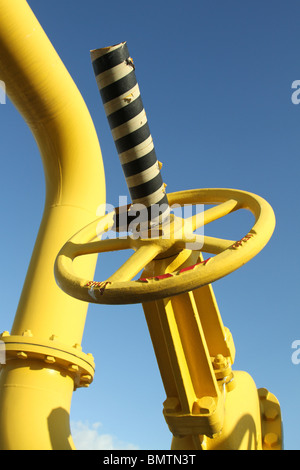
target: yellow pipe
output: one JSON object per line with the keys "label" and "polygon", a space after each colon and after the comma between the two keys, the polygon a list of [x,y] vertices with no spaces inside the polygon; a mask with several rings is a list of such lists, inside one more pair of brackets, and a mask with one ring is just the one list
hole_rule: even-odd
{"label": "yellow pipe", "polygon": [[[45,172],[46,194],[44,213],[10,336],[6,331],[0,338],[7,343],[7,364],[3,367],[0,377],[0,449],[38,449],[73,448],[69,427],[70,404],[74,387],[88,384],[92,379],[93,360],[80,350],[88,304],[72,298],[61,291],[54,280],[53,269],[56,256],[61,247],[74,233],[94,219],[98,205],[105,203],[105,181],[100,146],[91,118],[81,95],[29,6],[25,0],[0,0],[0,73],[9,97],[30,127],[40,150]],[[97,254],[77,260],[86,274],[93,277]]]}

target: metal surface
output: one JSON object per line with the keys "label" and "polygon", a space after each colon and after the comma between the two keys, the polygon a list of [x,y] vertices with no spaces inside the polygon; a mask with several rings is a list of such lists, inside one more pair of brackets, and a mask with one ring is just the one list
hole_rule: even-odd
{"label": "metal surface", "polygon": [[[221,203],[203,213],[203,217],[193,216],[187,219],[174,218],[171,222],[160,227],[160,235],[148,238],[142,232],[138,238],[130,236],[100,241],[101,235],[97,229],[101,224],[103,231],[111,228],[113,221],[113,214],[109,214],[102,219],[98,219],[71,238],[60,252],[56,260],[55,271],[57,282],[64,291],[77,298],[89,302],[113,304],[136,303],[165,298],[192,290],[221,278],[239,268],[256,255],[265,245],[273,233],[275,222],[273,210],[265,200],[253,194],[242,191],[229,189],[201,189],[168,194],[169,204],[206,204]],[[96,282],[81,276],[79,270],[74,270],[73,263],[77,256],[90,253],[119,250],[132,248],[135,252],[116,273],[107,279]],[[251,230],[238,241],[227,240],[192,234],[197,228],[238,209],[248,209],[255,215],[255,222]],[[130,280],[157,255],[168,258],[171,254],[190,253],[185,248],[198,241],[202,250],[216,255],[202,261],[197,260],[184,268],[175,269],[173,264],[165,272],[144,276],[136,280]]]}
{"label": "metal surface", "polygon": [[[230,331],[223,324],[211,283],[237,269],[255,256],[267,243],[274,229],[275,221],[273,210],[265,200],[251,193],[230,189],[205,189],[185,191],[168,195],[168,204],[215,204],[198,218],[197,214],[186,219],[172,216],[168,222],[162,221],[150,235],[148,229],[137,234],[101,241],[101,234],[112,227],[124,208],[94,220],[97,207],[105,204],[105,182],[100,148],[92,121],[80,94],[25,0],[0,0],[0,69],[7,93],[31,129],[39,147],[45,170],[46,194],[44,214],[12,329],[1,334],[1,344],[5,344],[6,362],[2,367],[0,377],[0,450],[61,449],[74,449],[69,422],[70,405],[74,388],[88,386],[94,378],[94,358],[80,350],[88,303],[142,303],[166,394],[163,413],[173,437],[172,449],[222,450],[227,449],[282,449],[280,406],[276,398],[265,389],[257,390],[252,378],[246,372],[234,371],[235,347]],[[193,233],[200,227],[240,209],[250,210],[254,214],[255,222],[251,230],[237,241],[204,236]],[[103,281],[93,281],[98,252],[131,249],[135,252],[111,277]],[[148,152],[136,155],[136,145],[120,152],[121,161],[128,149],[139,163],[124,173],[133,195],[146,188],[153,174],[144,172],[139,165]],[[113,114],[117,110],[109,98],[109,116],[118,150],[121,139],[133,130],[126,120],[117,126]],[[97,75],[101,91],[111,84],[110,72],[118,63]],[[121,62],[122,74],[132,73],[133,63],[127,55]],[[141,191],[142,197],[149,197],[147,208],[153,204],[151,183],[151,193]],[[94,52],[95,61],[113,51]],[[123,95],[121,108],[128,106],[132,99],[125,101]],[[156,179],[160,169],[155,160]],[[129,164],[128,153],[122,165]],[[204,259],[202,252],[214,255]],[[141,277],[133,279],[143,270]]]}

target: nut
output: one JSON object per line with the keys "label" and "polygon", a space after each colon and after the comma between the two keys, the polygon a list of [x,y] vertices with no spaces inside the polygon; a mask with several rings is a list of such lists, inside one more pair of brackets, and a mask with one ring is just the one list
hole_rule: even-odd
{"label": "nut", "polygon": [[17,352],[17,357],[20,359],[27,359],[27,357],[28,357],[26,353],[22,351],[18,351],[20,352]]}
{"label": "nut", "polygon": [[276,446],[279,442],[279,438],[277,434],[272,432],[268,432],[264,437],[264,443],[266,446],[271,448],[272,447]]}
{"label": "nut", "polygon": [[267,407],[265,411],[264,412],[264,416],[267,421],[274,421],[278,416],[278,411],[274,406],[272,407]]}
{"label": "nut", "polygon": [[8,331],[4,331],[3,333],[2,331],[1,337],[5,337],[10,336],[10,333]]}
{"label": "nut", "polygon": [[30,329],[26,329],[22,334],[22,336],[30,337],[34,336],[33,335]]}
{"label": "nut", "polygon": [[259,389],[258,390],[259,399],[261,400],[266,400],[268,399],[270,395],[269,391],[265,388],[261,388]]}
{"label": "nut", "polygon": [[176,397],[169,397],[164,401],[163,406],[164,404],[164,410],[168,413],[177,412],[181,409],[179,399]]}
{"label": "nut", "polygon": [[213,368],[216,369],[226,368],[228,366],[228,362],[226,358],[221,354],[218,354],[214,359],[213,364]]}
{"label": "nut", "polygon": [[210,396],[205,396],[195,401],[193,405],[193,413],[196,414],[211,414],[215,409],[215,400]]}
{"label": "nut", "polygon": [[92,379],[92,376],[88,374],[84,375],[83,374],[80,378],[80,382],[85,383],[91,383]]}
{"label": "nut", "polygon": [[47,364],[52,364],[56,362],[56,360],[54,356],[48,356],[50,355],[46,356],[45,357],[44,362],[49,363]]}

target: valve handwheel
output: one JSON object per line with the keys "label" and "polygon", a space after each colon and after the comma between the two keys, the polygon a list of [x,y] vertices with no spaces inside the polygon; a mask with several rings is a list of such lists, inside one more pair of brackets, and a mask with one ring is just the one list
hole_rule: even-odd
{"label": "valve handwheel", "polygon": [[[148,238],[144,237],[122,236],[115,238],[99,240],[99,226],[103,232],[111,229],[114,222],[113,212],[97,219],[75,235],[63,246],[56,259],[55,268],[56,281],[63,291],[78,299],[89,302],[103,304],[121,304],[140,303],[169,297],[190,291],[217,280],[231,273],[252,259],[267,243],[272,235],[275,225],[275,216],[272,208],[264,199],[254,194],[240,190],[212,188],[185,191],[168,194],[168,200],[171,207],[175,205],[215,204],[215,206],[204,211],[201,217],[194,216],[187,218],[172,217],[171,222],[160,226],[160,235]],[[134,253],[115,273],[106,280],[97,282],[80,277],[74,270],[73,261],[76,257],[88,254],[122,250],[133,249]],[[249,210],[254,214],[255,222],[251,230],[238,241],[228,240],[200,235],[193,232],[200,227],[239,209]],[[205,260],[199,257],[199,262],[170,273],[164,273],[155,277],[132,280],[154,258],[177,253],[197,242],[202,246],[201,251],[215,255]]]}

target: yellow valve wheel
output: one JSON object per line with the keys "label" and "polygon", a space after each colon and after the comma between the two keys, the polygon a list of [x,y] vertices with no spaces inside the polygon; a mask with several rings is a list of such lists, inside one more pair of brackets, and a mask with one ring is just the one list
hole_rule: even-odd
{"label": "yellow valve wheel", "polygon": [[[100,240],[101,234],[111,229],[114,223],[114,211],[97,219],[75,235],[63,246],[56,259],[55,268],[56,281],[63,291],[78,299],[89,302],[103,304],[118,304],[141,303],[169,297],[190,291],[215,281],[234,271],[249,261],[267,244],[275,228],[275,216],[272,208],[264,199],[254,194],[240,190],[212,188],[185,191],[168,194],[169,207],[202,204],[216,205],[202,212],[201,217],[197,214],[184,219],[171,215],[169,223],[160,225],[157,235],[148,237],[141,234],[137,237],[128,235],[115,238]],[[114,274],[105,280],[98,282],[79,277],[75,271],[73,263],[76,257],[88,254],[123,250],[132,248],[135,252]],[[253,213],[255,222],[250,231],[237,241],[205,236],[194,233],[200,227],[240,209],[246,209]],[[154,277],[132,279],[153,259],[166,257],[178,254],[193,245],[201,247],[201,251],[214,255],[207,259],[199,258],[197,263],[172,272],[166,272]]]}

